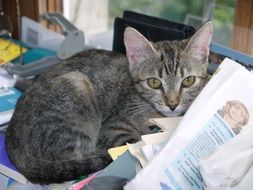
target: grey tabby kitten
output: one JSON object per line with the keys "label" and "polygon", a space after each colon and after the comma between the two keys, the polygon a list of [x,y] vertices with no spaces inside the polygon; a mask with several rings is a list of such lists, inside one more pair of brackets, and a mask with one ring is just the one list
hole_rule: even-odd
{"label": "grey tabby kitten", "polygon": [[45,184],[56,182],[61,182],[75,179],[82,175],[89,174],[102,169],[112,161],[107,152],[108,148],[139,141],[141,136],[152,132],[152,126],[148,121],[149,117],[166,116],[176,116],[184,113],[206,83],[208,76],[207,71],[209,48],[212,35],[212,24],[208,22],[202,26],[190,40],[176,41],[167,41],[155,43],[151,43],[133,28],[126,28],[124,35],[124,41],[128,57],[104,50],[92,50],[81,53],[59,64],[52,69],[38,78],[34,85],[27,89],[19,101],[6,133],[6,146],[11,160],[22,174],[31,182]]}

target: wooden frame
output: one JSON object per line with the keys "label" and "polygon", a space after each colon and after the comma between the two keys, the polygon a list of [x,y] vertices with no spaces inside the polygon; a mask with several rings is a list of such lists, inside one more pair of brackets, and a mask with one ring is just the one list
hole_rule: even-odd
{"label": "wooden frame", "polygon": [[[39,15],[41,15],[45,12],[56,12],[63,13],[63,0],[39,0]],[[56,31],[60,31],[60,27],[54,24],[51,24],[47,22],[40,17],[39,18],[38,22],[42,23],[45,26],[51,30]]]}
{"label": "wooden frame", "polygon": [[234,26],[233,31],[232,48],[234,49],[253,56],[253,1],[251,0],[237,0],[235,9]]}
{"label": "wooden frame", "polygon": [[[34,20],[41,23],[52,30],[56,31],[60,31],[59,27],[48,23],[39,16],[45,11],[52,12],[63,12],[63,0],[3,0],[3,9],[6,14],[9,15],[12,22],[13,30],[13,37],[18,39],[18,32],[17,11],[17,7],[16,2],[19,2],[20,8],[21,16],[25,16],[29,17]],[[235,10],[234,24],[233,31],[233,37],[231,43],[231,47],[236,50],[240,51],[253,56],[253,0],[237,0]]]}
{"label": "wooden frame", "polygon": [[56,25],[51,25],[42,19],[41,16],[45,11],[50,12],[61,12],[62,14],[63,8],[63,4],[62,0],[7,0],[3,0],[3,11],[9,16],[11,21],[12,21],[12,26],[13,30],[12,32],[13,36],[15,39],[19,39],[18,24],[17,3],[18,1],[19,3],[20,11],[20,15],[22,16],[26,16],[38,22],[39,22],[48,27],[52,30],[58,31],[59,29]]}

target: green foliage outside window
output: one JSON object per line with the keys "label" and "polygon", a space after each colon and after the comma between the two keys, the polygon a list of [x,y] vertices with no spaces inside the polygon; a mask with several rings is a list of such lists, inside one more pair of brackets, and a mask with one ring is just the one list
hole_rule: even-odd
{"label": "green foliage outside window", "polygon": [[154,16],[159,17],[178,22],[189,24],[197,28],[203,21],[203,17],[212,15],[212,19],[214,26],[214,32],[215,30],[213,41],[224,45],[229,46],[231,37],[234,15],[235,0],[120,0],[109,0],[109,6],[110,26],[113,26],[113,21],[115,17],[121,17],[124,10],[130,10]]}

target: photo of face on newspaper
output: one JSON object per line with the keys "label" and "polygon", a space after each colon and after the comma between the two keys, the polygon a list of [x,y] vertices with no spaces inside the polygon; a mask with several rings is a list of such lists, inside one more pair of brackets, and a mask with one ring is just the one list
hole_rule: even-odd
{"label": "photo of face on newspaper", "polygon": [[223,108],[217,111],[217,112],[224,120],[233,131],[235,134],[235,135],[239,134],[244,126],[248,123],[249,117],[249,113],[245,105],[239,101],[235,100],[231,100],[226,102],[225,106],[221,107]]}

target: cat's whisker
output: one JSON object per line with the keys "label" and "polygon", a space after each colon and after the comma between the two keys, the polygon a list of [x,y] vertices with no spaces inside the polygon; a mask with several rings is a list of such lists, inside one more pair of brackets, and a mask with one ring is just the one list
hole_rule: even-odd
{"label": "cat's whisker", "polygon": [[128,112],[124,114],[119,116],[118,118],[120,119],[123,118],[128,117],[132,115],[137,115],[141,113],[146,113],[144,112],[148,113],[148,112],[153,110],[154,109],[150,106],[136,106],[135,108],[131,108],[126,111]]}
{"label": "cat's whisker", "polygon": [[149,107],[151,106],[148,104],[142,105],[144,104],[132,103],[134,104],[129,103],[131,104],[126,104],[123,106],[128,107],[132,109],[144,108]]}
{"label": "cat's whisker", "polygon": [[144,113],[149,113],[150,110],[150,112],[154,110],[153,109],[149,108],[151,109],[141,109],[130,112],[129,112],[125,115],[123,115],[119,117],[120,119],[125,118],[129,119],[129,116],[134,115],[135,116],[139,116]]}
{"label": "cat's whisker", "polygon": [[129,115],[127,116],[132,115],[140,111],[147,111],[153,109],[149,107],[141,107],[143,108],[140,107],[138,108],[132,108],[128,109],[126,114],[123,115]]}

